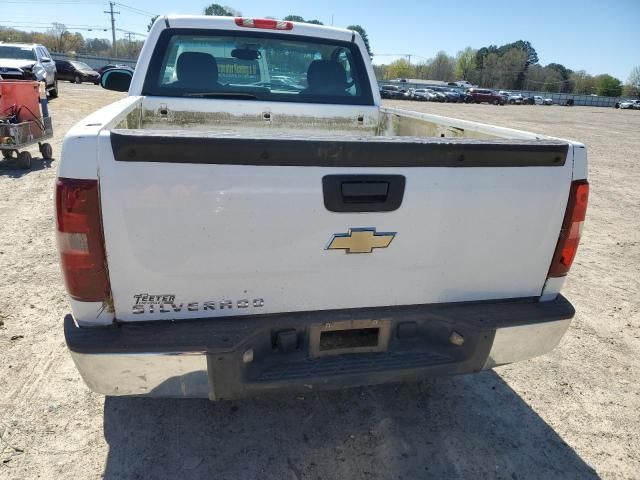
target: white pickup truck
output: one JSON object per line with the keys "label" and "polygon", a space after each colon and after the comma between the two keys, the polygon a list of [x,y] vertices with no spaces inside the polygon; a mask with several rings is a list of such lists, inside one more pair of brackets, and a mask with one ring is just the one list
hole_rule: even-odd
{"label": "white pickup truck", "polygon": [[423,379],[435,375],[470,373],[543,354],[558,345],[575,311],[559,293],[578,247],[588,196],[586,149],[582,144],[510,129],[384,107],[364,43],[358,33],[342,29],[265,19],[221,17],[170,16],[158,18],[150,31],[134,74],[114,69],[102,76],[102,87],[129,92],[126,98],[99,110],[73,127],[64,139],[56,192],[58,245],[72,312],[64,320],[66,343],[83,378],[92,390],[108,395],[234,398],[282,388],[305,390]]}

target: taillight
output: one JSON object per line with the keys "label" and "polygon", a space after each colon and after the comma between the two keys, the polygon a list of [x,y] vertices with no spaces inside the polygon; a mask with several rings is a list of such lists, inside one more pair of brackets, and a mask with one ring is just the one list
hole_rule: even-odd
{"label": "taillight", "polygon": [[56,185],[57,238],[64,278],[69,295],[76,300],[96,302],[105,300],[110,292],[102,227],[97,180],[59,178]]}
{"label": "taillight", "polygon": [[549,272],[548,277],[561,277],[567,274],[575,257],[581,236],[583,225],[585,219],[588,200],[589,186],[587,180],[580,180],[572,182],[566,211],[561,231]]}
{"label": "taillight", "polygon": [[235,17],[235,23],[237,26],[249,28],[267,29],[282,30],[293,30],[293,23],[289,21],[278,20],[270,19],[256,19],[240,17]]}

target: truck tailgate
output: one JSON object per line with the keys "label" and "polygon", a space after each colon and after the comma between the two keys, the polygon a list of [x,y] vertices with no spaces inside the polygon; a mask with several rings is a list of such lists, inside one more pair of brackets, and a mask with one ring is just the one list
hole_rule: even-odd
{"label": "truck tailgate", "polygon": [[[182,135],[122,130],[101,133],[99,152],[99,178],[106,247],[116,318],[122,321],[176,319],[366,307],[438,303],[540,296],[562,224],[572,176],[572,147],[565,141],[483,141],[381,137],[322,139]],[[322,179],[335,174],[339,193],[347,196],[353,183],[374,185],[345,212],[327,209],[328,181]],[[393,184],[392,179],[402,179],[400,205],[385,211],[375,205],[381,183]]]}

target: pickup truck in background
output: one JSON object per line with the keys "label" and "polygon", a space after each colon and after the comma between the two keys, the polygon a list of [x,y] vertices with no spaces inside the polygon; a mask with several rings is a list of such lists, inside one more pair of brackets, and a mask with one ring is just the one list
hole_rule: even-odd
{"label": "pickup truck in background", "polygon": [[71,129],[64,140],[56,187],[58,247],[72,312],[64,321],[66,343],[87,386],[103,394],[230,399],[283,388],[304,390],[418,380],[435,375],[471,373],[544,354],[558,344],[575,312],[560,292],[578,247],[588,196],[586,148],[582,144],[519,131],[381,106],[378,87],[366,48],[358,32],[279,20],[221,17],[167,16],[155,21],[134,72],[114,68],[101,75],[102,87],[129,92],[127,97],[92,114]]}

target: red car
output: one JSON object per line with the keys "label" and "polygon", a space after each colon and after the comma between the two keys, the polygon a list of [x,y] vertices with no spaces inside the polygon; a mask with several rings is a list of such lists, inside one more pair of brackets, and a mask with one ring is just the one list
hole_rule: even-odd
{"label": "red car", "polygon": [[504,105],[505,101],[504,97],[491,90],[487,89],[473,88],[467,91],[465,99],[465,103],[489,103],[495,105]]}

